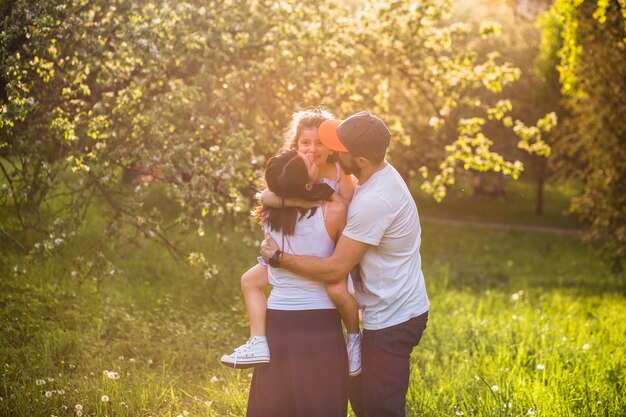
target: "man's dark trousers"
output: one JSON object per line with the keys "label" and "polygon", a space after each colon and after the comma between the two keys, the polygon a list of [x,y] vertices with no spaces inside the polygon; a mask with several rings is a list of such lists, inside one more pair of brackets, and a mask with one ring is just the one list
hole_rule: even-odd
{"label": "man's dark trousers", "polygon": [[404,417],[406,413],[406,396],[409,384],[410,368],[410,355],[413,348],[419,344],[428,319],[428,312],[394,326],[378,330],[363,330],[362,351],[362,373],[357,377],[350,378],[350,403],[357,417]]}

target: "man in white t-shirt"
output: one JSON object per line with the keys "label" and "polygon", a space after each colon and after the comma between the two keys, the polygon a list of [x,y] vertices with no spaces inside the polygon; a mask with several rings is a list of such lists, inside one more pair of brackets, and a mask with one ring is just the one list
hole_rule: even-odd
{"label": "man in white t-shirt", "polygon": [[330,120],[323,122],[319,130],[320,139],[324,145],[338,153],[340,165],[355,175],[358,180],[353,199],[348,209],[347,223],[333,254],[327,258],[300,256],[282,253],[275,242],[267,235],[261,247],[261,255],[284,268],[317,281],[338,282],[352,272],[357,300],[363,308],[362,375],[354,384],[351,395],[351,403],[358,417],[405,416],[406,396],[409,380],[411,350],[419,343],[427,322],[429,307],[421,265],[420,248],[421,232],[416,205],[404,181],[395,169],[384,159],[391,135],[387,127],[381,119],[366,112],[359,112],[342,121]]}

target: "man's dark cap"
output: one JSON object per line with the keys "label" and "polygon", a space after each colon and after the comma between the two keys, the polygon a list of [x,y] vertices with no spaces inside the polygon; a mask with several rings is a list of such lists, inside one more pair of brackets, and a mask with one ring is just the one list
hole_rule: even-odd
{"label": "man's dark cap", "polygon": [[370,159],[378,159],[383,158],[389,145],[391,135],[389,130],[383,121],[379,118],[365,111],[361,111],[349,117],[343,121],[333,120],[328,120],[322,123],[319,130],[320,139],[324,145],[333,150],[341,152],[349,152],[354,156],[361,156]]}

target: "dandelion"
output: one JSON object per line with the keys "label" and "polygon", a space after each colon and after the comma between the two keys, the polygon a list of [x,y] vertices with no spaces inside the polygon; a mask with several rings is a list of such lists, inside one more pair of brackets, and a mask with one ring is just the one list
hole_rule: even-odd
{"label": "dandelion", "polygon": [[45,397],[47,398],[51,398],[53,394],[51,391],[46,391],[45,393]]}
{"label": "dandelion", "polygon": [[545,369],[545,365],[543,364],[538,364],[537,367],[538,370],[543,370]]}
{"label": "dandelion", "polygon": [[37,381],[35,382],[37,386],[41,386],[46,384],[46,381],[42,379],[37,379],[39,380],[35,380]]}
{"label": "dandelion", "polygon": [[105,402],[109,402],[110,399],[109,398],[107,395],[103,395],[101,398],[101,401],[107,403]]}
{"label": "dandelion", "polygon": [[519,295],[518,293],[514,293],[511,297],[513,301],[515,301],[519,300]]}
{"label": "dandelion", "polygon": [[76,404],[75,406],[75,410],[77,411],[81,411],[83,410],[83,406],[80,404]]}
{"label": "dandelion", "polygon": [[527,411],[527,415],[533,416],[534,414],[535,416],[535,409],[532,408]]}
{"label": "dandelion", "polygon": [[463,416],[464,414],[465,413],[461,410],[456,410],[455,413],[457,416]]}
{"label": "dandelion", "polygon": [[500,388],[496,385],[493,385],[491,388],[492,391],[497,392],[499,389]]}
{"label": "dandelion", "polygon": [[120,374],[116,372],[112,371],[105,370],[104,369],[103,374],[110,379],[114,379],[115,380],[120,378]]}
{"label": "dandelion", "polygon": [[125,357],[124,359],[124,356],[120,356],[119,355],[118,360],[123,361],[124,361]]}
{"label": "dandelion", "polygon": [[582,346],[583,351],[584,350],[588,350],[590,349],[590,345],[588,344],[586,344]]}
{"label": "dandelion", "polygon": [[561,341],[565,342],[566,340],[567,342],[567,339],[564,335],[561,339]]}
{"label": "dandelion", "polygon": [[215,376],[213,376],[210,381],[211,383],[215,383],[219,381],[219,379]]}
{"label": "dandelion", "polygon": [[59,389],[61,390],[57,390],[57,394],[61,395],[65,395],[65,393],[64,389]]}

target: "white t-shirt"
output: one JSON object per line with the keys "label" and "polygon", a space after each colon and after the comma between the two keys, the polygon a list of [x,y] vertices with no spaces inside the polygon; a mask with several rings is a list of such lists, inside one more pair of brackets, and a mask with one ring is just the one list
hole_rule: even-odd
{"label": "white t-shirt", "polygon": [[[359,304],[364,307],[363,316],[364,329],[378,330],[402,323],[429,310],[429,302],[421,269],[420,245],[421,241],[421,230],[416,205],[404,181],[396,170],[388,162],[384,168],[376,172],[363,184],[356,187],[353,199],[348,209],[347,224],[343,232],[346,237],[370,245],[356,269],[352,275]],[[359,276],[355,276],[358,270]]]}

